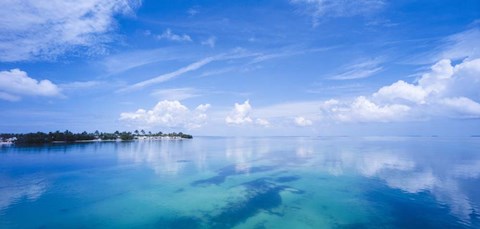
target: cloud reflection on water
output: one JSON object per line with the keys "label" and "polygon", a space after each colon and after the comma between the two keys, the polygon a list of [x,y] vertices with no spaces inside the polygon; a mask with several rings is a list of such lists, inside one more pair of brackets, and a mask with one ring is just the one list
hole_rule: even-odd
{"label": "cloud reflection on water", "polygon": [[36,200],[46,191],[48,186],[45,180],[41,178],[36,176],[30,177],[14,178],[1,175],[0,178],[0,211],[7,209],[18,201],[24,201],[22,200],[32,201],[32,202]]}
{"label": "cloud reflection on water", "polygon": [[[438,155],[422,151],[428,149],[430,140],[412,145],[403,145],[407,140],[401,138],[353,139],[346,138],[342,139],[288,138],[222,138],[215,140],[218,144],[213,147],[205,144],[212,144],[210,139],[196,139],[190,142],[140,142],[132,144],[123,145],[119,154],[120,161],[131,161],[147,165],[160,175],[164,174],[177,175],[189,168],[201,172],[207,172],[206,181],[214,170],[220,174],[225,165],[231,166],[233,173],[249,176],[253,168],[264,168],[260,166],[273,166],[271,172],[287,171],[295,175],[298,169],[310,171],[318,171],[338,177],[356,174],[368,179],[380,179],[391,188],[401,190],[406,193],[430,193],[439,203],[448,205],[451,213],[460,219],[466,221],[476,212],[480,211],[479,205],[473,197],[471,192],[465,189],[465,184],[480,178],[480,161],[475,154],[468,155],[472,160],[452,157],[456,152],[444,151],[449,154],[442,154],[442,146],[437,146]],[[447,164],[443,159],[448,158]],[[204,151],[207,147],[211,151]]]}
{"label": "cloud reflection on water", "polygon": [[[476,160],[466,163],[462,160],[451,160],[447,163],[438,162],[444,155],[436,157],[428,154],[423,155],[418,150],[412,150],[407,147],[402,147],[394,149],[373,149],[366,147],[355,150],[345,150],[341,146],[339,152],[325,152],[317,151],[316,157],[318,166],[328,173],[335,176],[340,176],[350,171],[368,178],[378,178],[384,181],[389,187],[402,190],[408,193],[414,193],[427,192],[432,194],[439,203],[447,204],[452,214],[463,220],[469,220],[472,214],[480,210],[478,203],[474,203],[471,196],[464,189],[464,184],[478,178],[480,174],[480,160]],[[306,147],[302,145],[297,147],[297,152],[302,151]]]}

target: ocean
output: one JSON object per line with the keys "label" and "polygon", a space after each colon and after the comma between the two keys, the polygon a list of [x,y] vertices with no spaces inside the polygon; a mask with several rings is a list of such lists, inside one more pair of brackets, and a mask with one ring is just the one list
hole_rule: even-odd
{"label": "ocean", "polygon": [[104,142],[34,146],[0,146],[0,228],[480,228],[480,138],[471,137],[218,137],[195,137],[189,140],[113,142]]}

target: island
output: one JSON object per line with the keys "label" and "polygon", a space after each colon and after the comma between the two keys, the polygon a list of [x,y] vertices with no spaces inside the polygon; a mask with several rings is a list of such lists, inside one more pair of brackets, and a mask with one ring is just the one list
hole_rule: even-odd
{"label": "island", "polygon": [[22,145],[39,144],[62,143],[87,142],[117,141],[151,140],[172,140],[193,139],[192,135],[182,133],[182,132],[165,133],[159,132],[157,133],[147,132],[143,130],[130,132],[124,131],[123,132],[117,131],[112,133],[95,131],[92,134],[85,131],[80,133],[74,133],[68,130],[62,132],[58,131],[45,133],[44,132],[28,133],[0,133],[0,144],[13,144]]}

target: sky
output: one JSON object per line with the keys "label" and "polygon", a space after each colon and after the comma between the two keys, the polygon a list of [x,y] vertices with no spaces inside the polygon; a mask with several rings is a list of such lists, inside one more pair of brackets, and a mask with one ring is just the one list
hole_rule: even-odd
{"label": "sky", "polygon": [[272,0],[214,1],[92,0],[78,1],[44,0],[7,0],[0,3],[0,113],[0,131],[9,133],[64,130],[79,131],[106,131],[143,129],[154,132],[180,131],[196,135],[217,136],[340,136],[385,135],[416,136],[467,136],[480,134],[480,0],[453,1],[365,0]]}

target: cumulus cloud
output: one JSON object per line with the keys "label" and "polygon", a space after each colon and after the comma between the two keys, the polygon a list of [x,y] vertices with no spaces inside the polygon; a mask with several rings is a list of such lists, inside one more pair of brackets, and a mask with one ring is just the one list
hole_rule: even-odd
{"label": "cumulus cloud", "polygon": [[173,41],[178,41],[180,42],[185,41],[189,42],[193,40],[191,38],[189,35],[185,34],[179,35],[181,34],[176,34],[171,31],[171,29],[167,29],[161,34],[156,36],[157,39],[161,40],[163,39]]}
{"label": "cumulus cloud", "polygon": [[235,103],[234,108],[231,113],[232,114],[228,115],[225,119],[226,124],[234,124],[239,125],[252,123],[253,121],[251,117],[250,118],[250,113],[252,109],[251,104],[250,106],[249,100],[246,100],[243,104]]}
{"label": "cumulus cloud", "polygon": [[[480,88],[480,59],[466,60],[454,66],[452,64],[450,60],[445,59],[438,62],[432,66],[431,71],[423,75],[417,82],[412,84],[404,83],[402,88],[414,88],[418,98],[413,100],[409,94],[402,94],[398,93],[389,99],[400,99],[409,100],[418,104],[425,104],[425,106],[436,106],[440,112],[450,112],[448,111],[458,112],[467,115],[472,115],[479,116],[478,110],[480,95],[478,88]],[[391,86],[384,88],[386,92],[395,90]]]}
{"label": "cumulus cloud", "polygon": [[356,98],[351,102],[346,101],[330,100],[321,105],[321,112],[324,118],[328,118],[339,121],[348,122],[386,122],[428,118],[432,116],[438,116],[462,118],[463,117],[476,118],[480,117],[480,93],[478,89],[480,86],[480,59],[475,59],[471,60],[467,59],[457,65],[453,66],[450,60],[445,59],[438,62],[432,66],[430,71],[424,74],[414,83],[410,83],[400,80],[390,85],[381,88],[370,97],[360,96]]}
{"label": "cumulus cloud", "polygon": [[456,97],[454,98],[446,98],[439,101],[439,105],[440,104],[450,109],[450,110],[455,113],[451,115],[457,115],[465,117],[480,117],[480,104],[468,98],[462,97]]}
{"label": "cumulus cloud", "polygon": [[3,92],[0,91],[0,99],[1,99],[13,102],[18,101],[22,98],[21,97],[10,94]]}
{"label": "cumulus cloud", "polygon": [[103,52],[103,44],[112,40],[112,32],[115,27],[115,21],[114,16],[120,14],[130,14],[141,2],[137,0],[91,0],[78,2],[74,1],[53,0],[49,1],[41,0],[12,0],[3,2],[0,8],[0,50],[0,61],[19,61],[35,59],[50,59],[71,50],[78,48],[85,48],[90,52]]}
{"label": "cumulus cloud", "polygon": [[303,127],[310,126],[314,123],[310,120],[305,118],[306,117],[299,116],[294,119],[294,123],[298,126]]}
{"label": "cumulus cloud", "polygon": [[261,126],[268,127],[270,126],[270,122],[266,119],[261,118],[257,118],[255,121],[255,123]]}
{"label": "cumulus cloud", "polygon": [[380,88],[378,92],[374,93],[373,97],[381,100],[394,101],[398,99],[409,101],[422,104],[424,103],[428,93],[420,87],[407,83],[402,80],[399,80],[391,85]]}
{"label": "cumulus cloud", "polygon": [[60,88],[49,80],[41,80],[39,81],[30,77],[29,77],[27,73],[19,69],[13,69],[9,71],[0,71],[0,99],[12,101],[16,101],[20,100],[22,96],[47,96],[45,97],[60,96]]}
{"label": "cumulus cloud", "polygon": [[201,127],[207,119],[206,111],[210,108],[210,104],[201,104],[191,111],[189,108],[177,101],[164,100],[157,103],[151,110],[139,109],[134,112],[125,112],[120,114],[120,120],[132,123],[138,126],[138,127],[149,128],[160,126],[160,127],[177,128],[183,128],[192,129]]}
{"label": "cumulus cloud", "polygon": [[[400,80],[380,88],[375,92],[369,95],[358,96],[350,99],[332,99],[324,101],[304,101],[279,104],[255,109],[255,114],[261,114],[262,118],[273,120],[277,123],[287,123],[298,126],[305,126],[314,125],[313,121],[317,123],[326,123],[335,122],[350,123],[419,121],[423,121],[435,118],[480,118],[480,70],[480,59],[467,59],[455,65],[448,59],[443,59],[432,65],[430,70],[411,82]],[[252,109],[247,100],[244,104],[236,104],[234,109],[226,119],[227,124],[245,124],[252,123],[253,119],[250,115]]]}
{"label": "cumulus cloud", "polygon": [[253,124],[264,127],[270,127],[271,125],[270,121],[268,119],[264,118],[252,118],[251,115],[252,108],[250,104],[249,100],[246,100],[243,104],[235,103],[233,110],[230,113],[225,119],[225,123],[229,125],[242,125]]}
{"label": "cumulus cloud", "polygon": [[330,100],[323,103],[320,108],[321,108],[322,118],[327,118],[343,122],[381,122],[398,121],[405,117],[410,109],[408,106],[399,104],[384,105],[382,106],[376,104],[364,96],[359,96],[351,102],[347,101]]}
{"label": "cumulus cloud", "polygon": [[385,4],[383,0],[365,0],[349,1],[327,0],[290,0],[291,4],[300,5],[302,11],[312,17],[313,26],[317,26],[323,17],[340,17],[361,16],[370,14],[382,8]]}

